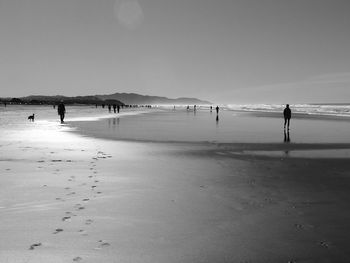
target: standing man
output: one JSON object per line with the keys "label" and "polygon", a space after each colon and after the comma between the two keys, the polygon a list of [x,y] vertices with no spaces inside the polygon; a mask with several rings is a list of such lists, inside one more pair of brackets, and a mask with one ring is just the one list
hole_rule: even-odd
{"label": "standing man", "polygon": [[291,109],[289,108],[289,104],[286,104],[286,107],[283,112],[284,118],[284,130],[286,127],[286,123],[287,125],[288,130],[289,130],[291,115]]}
{"label": "standing man", "polygon": [[58,105],[58,114],[60,117],[61,123],[64,123],[64,119],[66,110],[65,109],[65,104],[64,106],[63,101],[61,101]]}
{"label": "standing man", "polygon": [[217,105],[216,110],[217,116],[219,113],[219,107]]}

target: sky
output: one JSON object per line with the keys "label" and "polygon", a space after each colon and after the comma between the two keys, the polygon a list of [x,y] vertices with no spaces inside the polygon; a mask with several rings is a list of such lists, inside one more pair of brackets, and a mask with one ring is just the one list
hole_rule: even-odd
{"label": "sky", "polygon": [[58,0],[0,0],[0,97],[19,97],[29,95],[64,95],[69,96],[103,94],[122,92],[173,97],[194,97],[218,103],[289,103],[320,102],[350,102],[350,0],[344,0]]}

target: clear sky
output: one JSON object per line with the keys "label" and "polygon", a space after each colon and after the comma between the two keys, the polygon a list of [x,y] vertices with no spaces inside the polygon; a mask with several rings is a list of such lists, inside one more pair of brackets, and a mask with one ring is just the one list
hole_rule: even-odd
{"label": "clear sky", "polygon": [[110,94],[116,92],[131,92],[172,97],[196,97],[219,103],[249,103],[350,102],[350,0],[344,0],[57,0],[0,0],[0,97],[12,97],[36,94],[49,95],[79,95]]}

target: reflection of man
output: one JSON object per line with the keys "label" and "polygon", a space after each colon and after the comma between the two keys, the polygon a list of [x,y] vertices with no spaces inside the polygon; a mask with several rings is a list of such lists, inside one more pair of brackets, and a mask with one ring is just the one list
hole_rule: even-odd
{"label": "reflection of man", "polygon": [[284,142],[288,143],[289,141],[290,143],[290,138],[289,129],[286,133],[286,131],[284,131]]}
{"label": "reflection of man", "polygon": [[61,101],[58,106],[58,115],[60,115],[61,124],[62,123],[64,123],[64,119],[66,110],[65,109],[65,104],[64,106],[63,101]]}
{"label": "reflection of man", "polygon": [[286,123],[289,131],[290,120],[291,118],[291,111],[289,107],[289,104],[287,104],[286,107],[283,112],[284,118],[284,130],[286,127]]}

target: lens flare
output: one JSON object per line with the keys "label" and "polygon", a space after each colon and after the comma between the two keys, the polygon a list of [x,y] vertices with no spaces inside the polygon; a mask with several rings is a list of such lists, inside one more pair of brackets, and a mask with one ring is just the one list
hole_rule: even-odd
{"label": "lens flare", "polygon": [[130,29],[134,29],[140,26],[141,25],[143,20],[144,20],[144,16],[143,11],[141,6],[137,0],[116,0],[114,7],[114,14],[120,24]]}

